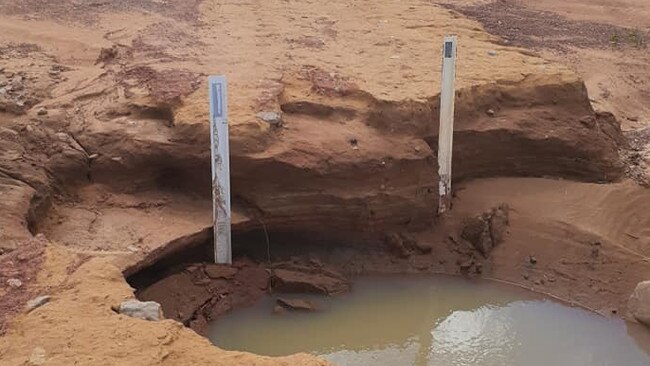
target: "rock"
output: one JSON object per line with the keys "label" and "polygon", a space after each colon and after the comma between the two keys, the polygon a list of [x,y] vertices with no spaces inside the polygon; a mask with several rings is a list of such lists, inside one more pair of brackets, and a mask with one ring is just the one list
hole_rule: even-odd
{"label": "rock", "polygon": [[461,230],[460,236],[469,242],[486,258],[487,258],[494,247],[502,242],[507,231],[507,227],[509,224],[509,209],[507,205],[503,204],[495,208],[478,216],[467,219]]}
{"label": "rock", "polygon": [[116,58],[118,54],[118,50],[116,46],[114,45],[110,48],[102,48],[96,61],[95,64],[102,63],[107,63],[111,61]]}
{"label": "rock", "polygon": [[6,281],[6,282],[9,287],[14,288],[20,288],[22,285],[22,281],[19,279],[15,278],[11,278]]}
{"label": "rock", "polygon": [[487,115],[491,117],[494,117],[495,115],[495,111],[492,109],[488,109],[486,112]]}
{"label": "rock", "polygon": [[207,264],[204,269],[207,276],[213,279],[223,278],[224,279],[228,279],[233,278],[238,271],[238,269],[230,266],[213,264]]}
{"label": "rock", "polygon": [[478,216],[466,220],[461,231],[461,237],[471,243],[473,247],[478,250],[486,259],[494,246],[490,234],[489,220],[486,220],[483,216]]}
{"label": "rock", "polygon": [[282,126],[282,121],[281,114],[277,112],[261,112],[256,115],[256,117],[268,123],[274,127],[278,127]]}
{"label": "rock", "polygon": [[422,243],[415,239],[411,234],[402,232],[403,233],[387,233],[384,239],[385,244],[386,244],[391,252],[401,258],[408,258],[417,252],[421,254],[431,253],[432,249],[431,244],[426,243]]}
{"label": "rock", "polygon": [[161,307],[159,303],[152,301],[147,301],[143,302],[138,300],[128,300],[121,303],[117,309],[118,313],[132,317],[145,320],[156,321],[161,320],[163,317]]}
{"label": "rock", "polygon": [[34,365],[41,365],[45,363],[46,361],[46,352],[44,348],[40,347],[35,347],[32,352],[29,359],[29,364]]}
{"label": "rock", "polygon": [[395,255],[401,258],[407,258],[413,254],[412,250],[404,243],[404,239],[400,234],[392,232],[393,233],[388,233],[384,239],[384,242],[387,246],[390,251]]}
{"label": "rock", "polygon": [[26,312],[28,313],[35,309],[44,305],[50,301],[51,300],[51,296],[47,295],[42,295],[44,296],[39,296],[33,299],[28,301],[25,308]]}
{"label": "rock", "polygon": [[299,271],[286,269],[274,269],[271,280],[271,284],[274,291],[300,293],[336,294],[349,291],[350,287],[349,283],[341,277],[336,277],[323,272],[319,273],[307,273]]}
{"label": "rock", "polygon": [[42,107],[38,109],[37,114],[37,115],[42,116],[47,115],[48,113],[47,109],[43,107]]}
{"label": "rock", "polygon": [[537,259],[535,257],[531,255],[530,257],[529,255],[529,263],[531,264],[535,264],[537,263]]}
{"label": "rock", "polygon": [[288,310],[299,311],[317,311],[318,307],[312,301],[301,299],[290,299],[278,298],[276,301],[278,305]]}
{"label": "rock", "polygon": [[497,52],[493,50],[491,50],[487,52],[489,56],[493,56],[493,57],[497,55]]}
{"label": "rock", "polygon": [[99,156],[99,154],[95,153],[91,154],[88,157],[88,159],[93,160],[98,158]]}
{"label": "rock", "polygon": [[643,281],[638,284],[630,297],[628,304],[628,308],[630,312],[634,317],[638,321],[646,326],[650,327],[650,281]]}
{"label": "rock", "polygon": [[415,240],[414,244],[418,251],[422,253],[423,254],[427,254],[432,252],[433,246],[431,243],[426,243],[419,241]]}

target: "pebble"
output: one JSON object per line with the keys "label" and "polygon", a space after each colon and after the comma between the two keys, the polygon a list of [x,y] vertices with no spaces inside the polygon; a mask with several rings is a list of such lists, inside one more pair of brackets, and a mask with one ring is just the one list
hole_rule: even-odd
{"label": "pebble", "polygon": [[488,55],[491,56],[496,56],[497,54],[497,52],[493,50],[489,50],[491,51],[488,51]]}
{"label": "pebble", "polygon": [[19,279],[15,278],[11,278],[7,280],[7,284],[9,287],[16,288],[20,288],[22,285],[22,281]]}
{"label": "pebble", "polygon": [[37,114],[37,115],[41,116],[49,114],[48,113],[47,109],[43,107],[42,107],[38,109]]}
{"label": "pebble", "polygon": [[536,264],[537,263],[537,259],[533,256],[531,255],[529,258],[529,262],[532,264]]}
{"label": "pebble", "polygon": [[257,117],[258,118],[266,122],[275,127],[279,127],[282,126],[282,118],[280,113],[276,112],[270,112],[266,111],[268,112],[261,112],[256,115]]}
{"label": "pebble", "polygon": [[487,115],[491,117],[494,117],[495,115],[495,111],[492,109],[488,109],[486,112]]}
{"label": "pebble", "polygon": [[116,311],[121,314],[140,319],[152,321],[157,321],[162,319],[162,313],[161,306],[158,302],[150,301],[128,300],[123,302],[117,307]]}
{"label": "pebble", "polygon": [[44,305],[50,301],[51,300],[51,296],[47,295],[42,295],[44,296],[39,296],[27,302],[26,306],[25,308],[28,313],[35,309]]}

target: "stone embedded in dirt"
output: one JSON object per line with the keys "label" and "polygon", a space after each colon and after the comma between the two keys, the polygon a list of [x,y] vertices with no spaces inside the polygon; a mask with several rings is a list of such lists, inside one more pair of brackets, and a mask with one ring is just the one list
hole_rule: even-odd
{"label": "stone embedded in dirt", "polygon": [[6,281],[6,282],[9,287],[14,288],[20,288],[22,285],[22,281],[19,279],[15,278],[11,278]]}
{"label": "stone embedded in dirt", "polygon": [[486,112],[487,115],[491,117],[494,117],[495,115],[495,111],[492,109],[488,109]]}
{"label": "stone embedded in dirt", "polygon": [[258,118],[270,124],[271,126],[278,127],[282,126],[282,118],[280,113],[276,112],[270,112],[266,111],[268,112],[261,112],[256,115]]}
{"label": "stone embedded in dirt", "polygon": [[44,348],[40,347],[35,347],[37,348],[34,348],[30,356],[29,360],[29,364],[32,365],[41,365],[45,363],[46,361],[46,352]]}
{"label": "stone embedded in dirt", "polygon": [[26,306],[25,307],[26,312],[28,313],[35,309],[44,305],[50,301],[51,300],[51,296],[47,295],[43,295],[35,298],[27,302]]}
{"label": "stone embedded in dirt", "polygon": [[42,107],[38,109],[37,114],[39,116],[43,116],[48,114],[48,112],[46,108]]}
{"label": "stone embedded in dirt", "polygon": [[102,63],[107,63],[111,61],[116,58],[118,54],[118,50],[116,46],[114,44],[112,47],[108,48],[102,48],[96,61],[95,64]]}
{"label": "stone embedded in dirt", "polygon": [[465,221],[465,222],[461,232],[461,237],[470,242],[486,259],[494,246],[490,233],[489,220],[482,216],[470,218]]}
{"label": "stone embedded in dirt", "polygon": [[349,291],[350,287],[349,283],[341,277],[335,277],[324,272],[316,273],[308,273],[294,270],[284,269],[275,269],[271,278],[272,290],[280,292],[288,292],[328,294],[335,294]]}
{"label": "stone embedded in dirt", "polygon": [[233,278],[238,271],[238,269],[230,266],[213,264],[207,264],[204,269],[207,276],[213,279],[223,278],[224,279],[228,279]]}
{"label": "stone embedded in dirt", "polygon": [[465,220],[465,224],[461,230],[461,237],[469,242],[487,259],[494,247],[503,241],[509,222],[509,209],[507,205],[503,204],[495,208],[478,216],[470,218]]}
{"label": "stone embedded in dirt", "polygon": [[537,262],[537,261],[536,257],[535,257],[531,255],[530,257],[529,255],[529,263],[532,264],[536,264]]}
{"label": "stone embedded in dirt", "polygon": [[638,284],[630,297],[628,304],[628,308],[629,310],[636,320],[645,325],[650,327],[650,281],[643,281]]}
{"label": "stone embedded in dirt", "polygon": [[158,302],[151,301],[128,300],[121,303],[117,309],[117,312],[121,314],[140,319],[152,321],[157,321],[163,318],[161,306]]}
{"label": "stone embedded in dirt", "polygon": [[433,247],[429,244],[420,242],[411,235],[407,233],[397,233],[393,232],[391,233],[387,233],[384,239],[385,244],[388,246],[389,250],[399,257],[403,258],[407,258],[417,253],[422,254],[430,253]]}
{"label": "stone embedded in dirt", "polygon": [[401,235],[393,232],[387,234],[384,240],[385,244],[388,246],[389,250],[399,257],[406,258],[412,255],[412,251],[406,246],[403,239]]}
{"label": "stone embedded in dirt", "polygon": [[431,252],[433,248],[433,244],[416,240],[414,240],[413,243],[414,246],[417,251],[423,254],[426,254]]}
{"label": "stone embedded in dirt", "polygon": [[318,307],[315,303],[309,300],[299,299],[292,299],[278,298],[276,301],[278,305],[288,310],[301,311],[317,311]]}

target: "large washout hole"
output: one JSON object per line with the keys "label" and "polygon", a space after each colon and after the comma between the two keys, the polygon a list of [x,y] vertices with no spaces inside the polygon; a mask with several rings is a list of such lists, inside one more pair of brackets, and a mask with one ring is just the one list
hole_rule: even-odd
{"label": "large washout hole", "polygon": [[650,357],[634,340],[634,326],[619,319],[609,319],[587,311],[546,300],[535,294],[511,287],[484,281],[471,281],[461,278],[437,275],[384,276],[361,277],[355,283],[352,292],[334,297],[326,297],[310,295],[280,295],[285,299],[300,299],[316,303],[321,310],[314,312],[272,312],[278,296],[268,296],[253,306],[234,311],[214,321],[209,327],[208,336],[213,343],[225,349],[248,351],[263,355],[279,356],[305,352],[323,357],[341,366],[352,365],[445,365],[497,365],[501,366],[530,365],[560,365],[583,366],[615,365],[638,366],[650,364]]}

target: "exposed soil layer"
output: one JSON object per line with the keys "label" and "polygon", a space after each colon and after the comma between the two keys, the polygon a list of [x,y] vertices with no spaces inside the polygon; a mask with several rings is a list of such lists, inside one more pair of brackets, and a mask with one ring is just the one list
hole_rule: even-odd
{"label": "exposed soil layer", "polygon": [[[363,245],[354,242],[322,241],[323,235],[305,235],[269,233],[269,243],[263,232],[251,233],[234,241],[235,248],[249,248],[237,254],[249,258],[244,261],[249,266],[261,266],[268,271],[264,279],[273,278],[273,272],[289,264],[294,271],[326,277],[341,275],[350,282],[361,273],[439,273],[480,277],[519,286],[608,316],[617,314],[631,320],[626,309],[628,296],[638,282],[650,275],[650,263],[648,247],[648,217],[642,213],[648,202],[647,190],[629,182],[607,185],[585,184],[542,179],[513,178],[481,180],[461,185],[452,214],[439,221],[434,228],[414,233],[389,234],[383,240]],[[206,275],[186,286],[169,286],[176,291],[172,299],[165,294],[166,282],[183,278],[189,284],[194,275],[184,268],[196,268],[195,261],[208,260],[211,245],[207,231],[202,245],[204,256],[184,257],[178,254],[188,250],[177,247],[178,253],[154,253],[128,271],[131,284],[150,296],[144,298],[167,302],[166,315],[174,317],[178,308],[202,309],[206,321],[213,320],[232,307],[245,305],[262,295],[259,284],[266,283],[266,290],[282,292],[282,287],[273,289],[272,282],[259,282],[212,280]],[[180,294],[216,288],[220,288],[205,307],[205,302]],[[322,278],[311,278],[301,289],[320,293],[313,284],[323,283]],[[151,264],[157,260],[173,270],[174,280]],[[142,281],[135,272],[144,270],[149,276],[147,281]],[[191,324],[199,333],[204,329],[202,321]],[[245,301],[241,301],[242,293],[250,294]],[[233,284],[243,288],[231,291]],[[508,202],[508,210],[500,202]]]}
{"label": "exposed soil layer", "polygon": [[[238,2],[206,1],[18,2],[0,1],[0,262],[23,282],[13,296],[0,296],[0,309],[8,309],[0,346],[0,358],[9,365],[44,362],[55,364],[124,364],[321,365],[325,362],[305,355],[276,359],[220,350],[181,324],[197,329],[226,310],[250,303],[269,289],[334,293],[346,290],[356,274],[367,272],[433,272],[486,277],[522,286],[604,313],[626,314],[626,299],[636,283],[649,277],[648,191],[625,179],[625,172],[643,174],[644,132],[622,133],[645,124],[642,106],[635,123],[616,92],[608,99],[564,65],[521,48],[504,45],[477,22],[427,2],[272,1]],[[211,235],[210,173],[207,91],[202,81],[207,74],[228,74],[234,240],[237,262],[235,269],[210,265]],[[437,122],[440,64],[437,44],[449,32],[459,35],[454,163],[454,206],[449,216],[437,218]],[[122,276],[126,275],[140,297],[160,301],[169,320],[146,322],[117,314],[110,308],[135,295]],[[50,294],[53,300],[28,314],[18,311],[31,296]],[[558,19],[553,34],[564,27],[588,38],[579,28]],[[27,245],[38,232],[45,244],[35,247]],[[607,27],[594,25],[601,44]],[[516,15],[504,7],[502,13],[523,25]],[[494,207],[509,207],[507,221]],[[628,90],[643,90],[626,77]],[[509,235],[493,232],[508,223]],[[613,106],[618,120],[603,106]],[[1,292],[13,291],[2,282]]]}
{"label": "exposed soil layer", "polygon": [[631,151],[623,149],[622,154],[626,161],[628,176],[642,184],[648,184],[649,158],[650,145],[647,139],[639,138],[650,122],[650,109],[646,101],[650,98],[650,54],[647,50],[650,28],[647,18],[650,8],[641,0],[624,0],[613,3],[584,0],[559,1],[555,0],[525,1],[437,0],[443,5],[478,21],[491,33],[501,37],[501,42],[531,49],[545,57],[563,63],[579,74],[585,81],[591,103],[596,110],[611,112],[617,117],[624,131],[630,131],[628,136],[636,140],[629,143],[635,146]]}

